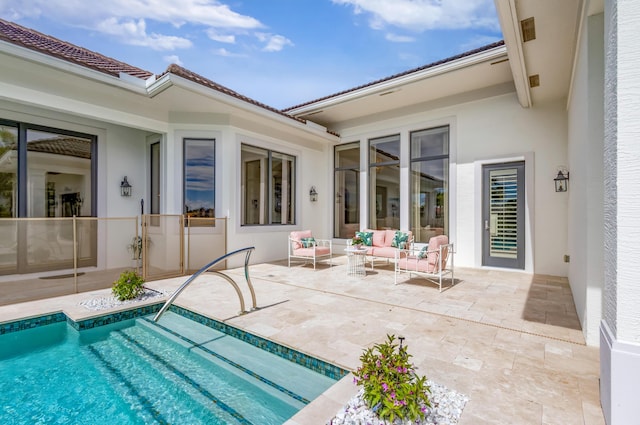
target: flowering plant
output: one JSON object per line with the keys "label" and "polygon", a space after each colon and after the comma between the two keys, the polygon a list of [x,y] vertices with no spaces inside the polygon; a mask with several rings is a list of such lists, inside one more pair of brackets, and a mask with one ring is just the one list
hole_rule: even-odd
{"label": "flowering plant", "polygon": [[360,245],[364,244],[364,242],[360,237],[356,236],[352,238],[352,245]]}
{"label": "flowering plant", "polygon": [[387,335],[387,343],[377,344],[372,348],[366,349],[360,358],[361,365],[354,373],[354,382],[358,385],[364,387],[364,399],[366,403],[381,419],[393,422],[396,418],[413,420],[424,419],[426,410],[430,406],[428,395],[430,388],[425,383],[426,377],[420,377],[416,375],[414,366],[409,362],[411,356],[407,352],[407,347],[402,345],[402,337],[399,346],[395,342],[395,335]]}
{"label": "flowering plant", "polygon": [[118,300],[123,301],[136,298],[144,292],[144,286],[143,288],[144,281],[143,277],[138,274],[135,270],[127,270],[122,272],[119,278],[112,284],[112,293]]}

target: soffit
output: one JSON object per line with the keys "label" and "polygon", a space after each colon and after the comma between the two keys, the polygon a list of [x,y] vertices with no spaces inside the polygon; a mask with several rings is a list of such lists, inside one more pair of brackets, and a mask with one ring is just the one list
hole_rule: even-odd
{"label": "soffit", "polygon": [[[522,42],[522,36],[517,39],[505,39],[509,52],[520,50],[525,67],[527,79],[535,75],[539,75],[539,87],[529,87],[531,102],[534,106],[547,101],[566,97],[570,86],[570,81],[575,52],[579,21],[582,4],[582,0],[500,0],[495,2],[498,7],[515,7],[515,21],[511,25],[517,25],[516,31],[520,31],[520,21],[533,17],[535,21],[535,30],[536,38],[530,41]],[[500,22],[503,26],[510,23]],[[515,44],[520,42],[520,49]]]}
{"label": "soffit", "polygon": [[471,63],[463,67],[439,73],[437,66],[425,72],[423,78],[415,79],[405,83],[400,78],[396,83],[393,80],[367,86],[363,89],[348,93],[348,98],[337,96],[327,101],[322,101],[287,111],[301,118],[313,121],[330,129],[339,127],[339,123],[356,120],[362,117],[380,114],[461,94],[499,85],[513,81],[506,53],[502,52],[481,62]]}

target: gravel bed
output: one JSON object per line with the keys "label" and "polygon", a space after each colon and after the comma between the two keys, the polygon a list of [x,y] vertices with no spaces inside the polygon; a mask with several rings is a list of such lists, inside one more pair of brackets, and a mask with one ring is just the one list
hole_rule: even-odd
{"label": "gravel bed", "polygon": [[153,290],[154,289],[144,288],[144,292],[136,298],[131,300],[120,301],[114,296],[95,298],[81,301],[79,304],[89,310],[96,311],[103,310],[134,303],[168,295],[165,292]]}
{"label": "gravel bed", "polygon": [[469,399],[467,396],[433,382],[427,379],[427,384],[431,390],[429,399],[431,404],[431,408],[427,408],[425,419],[421,421],[401,421],[397,419],[391,424],[386,421],[381,421],[366,405],[362,397],[364,392],[363,388],[338,412],[334,418],[327,422],[327,425],[434,425],[457,424],[464,408]]}

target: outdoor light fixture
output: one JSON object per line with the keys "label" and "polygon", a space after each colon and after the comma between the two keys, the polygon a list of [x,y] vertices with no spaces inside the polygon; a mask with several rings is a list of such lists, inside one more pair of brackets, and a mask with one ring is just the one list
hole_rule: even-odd
{"label": "outdoor light fixture", "polygon": [[316,202],[318,198],[318,194],[316,190],[315,186],[312,186],[309,193],[311,203],[312,202]]}
{"label": "outdoor light fixture", "polygon": [[127,176],[124,176],[124,178],[120,185],[121,196],[126,197],[130,197],[131,195],[132,187],[129,183],[127,179]]}
{"label": "outdoor light fixture", "polygon": [[558,192],[566,192],[568,188],[569,173],[570,172],[566,171],[566,176],[562,169],[560,169],[557,175],[554,179],[555,185],[555,191]]}

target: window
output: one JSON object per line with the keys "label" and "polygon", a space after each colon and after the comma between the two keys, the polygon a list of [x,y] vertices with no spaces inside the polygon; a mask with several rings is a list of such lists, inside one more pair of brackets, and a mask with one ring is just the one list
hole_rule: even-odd
{"label": "window", "polygon": [[369,214],[369,227],[377,229],[400,229],[400,135],[393,135],[369,140],[369,191],[370,195]]}
{"label": "window", "polygon": [[8,218],[17,216],[17,152],[18,130],[17,126],[7,125],[0,125],[0,218]]}
{"label": "window", "polygon": [[359,198],[360,194],[359,190],[360,182],[360,147],[359,142],[335,146],[334,157],[334,185],[336,193],[334,215],[334,237],[339,238],[350,238],[354,236],[355,232],[359,230],[360,206]]}
{"label": "window", "polygon": [[448,206],[449,184],[449,126],[411,132],[410,138],[411,166],[411,202],[410,225],[415,237],[416,242],[428,242],[430,237],[441,234],[448,234]]}
{"label": "window", "polygon": [[52,217],[95,216],[95,136],[21,123],[0,122],[0,217]]}
{"label": "window", "polygon": [[241,148],[242,180],[242,225],[291,224],[295,224],[295,157],[261,148],[243,144]]}
{"label": "window", "polygon": [[150,194],[151,198],[150,203],[150,214],[160,214],[160,194],[161,196],[160,187],[160,142],[155,142],[150,145],[150,172],[151,176],[150,181]]}
{"label": "window", "polygon": [[[215,139],[194,139],[186,138],[184,141],[184,187],[183,191],[184,207],[184,214],[189,218],[215,218]],[[200,220],[193,220],[192,226],[197,223],[211,225],[211,222],[204,222]]]}

